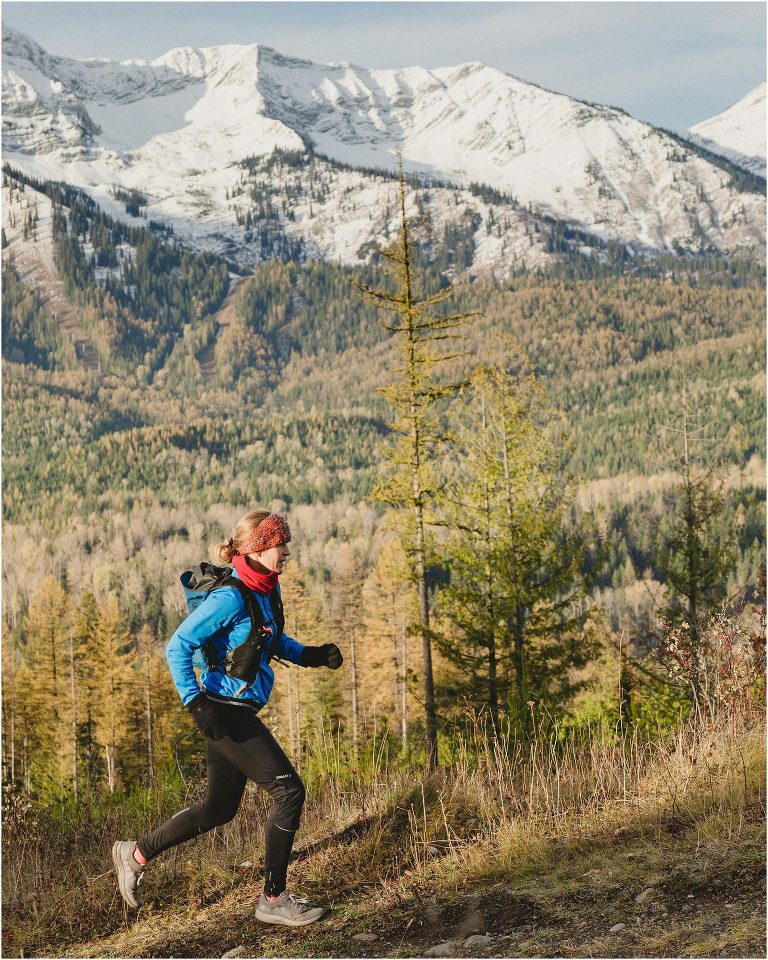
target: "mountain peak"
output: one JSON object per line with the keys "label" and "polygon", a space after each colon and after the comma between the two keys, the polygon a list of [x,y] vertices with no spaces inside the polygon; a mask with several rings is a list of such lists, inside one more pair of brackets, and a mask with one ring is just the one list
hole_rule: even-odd
{"label": "mountain peak", "polygon": [[762,82],[738,101],[719,114],[695,125],[689,129],[690,138],[695,142],[764,178],[766,174],[766,83]]}

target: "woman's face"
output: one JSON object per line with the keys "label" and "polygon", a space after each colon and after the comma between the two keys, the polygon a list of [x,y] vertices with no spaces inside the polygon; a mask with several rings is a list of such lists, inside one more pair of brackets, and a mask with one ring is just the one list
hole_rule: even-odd
{"label": "woman's face", "polygon": [[292,554],[288,543],[282,543],[278,545],[260,553],[254,553],[247,555],[252,559],[258,562],[269,570],[279,574],[283,572],[285,560]]}

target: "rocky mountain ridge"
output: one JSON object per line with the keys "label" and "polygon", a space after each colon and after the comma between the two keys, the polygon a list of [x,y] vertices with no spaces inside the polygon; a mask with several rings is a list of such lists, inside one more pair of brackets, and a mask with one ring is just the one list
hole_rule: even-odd
{"label": "rocky mountain ridge", "polygon": [[[392,171],[399,148],[408,173],[444,182],[443,193],[432,191],[430,201],[450,222],[475,216],[490,234],[499,217],[487,199],[470,203],[467,188],[482,183],[505,198],[507,206],[559,220],[604,242],[617,242],[644,253],[713,251],[762,255],[765,197],[735,187],[728,169],[616,108],[589,104],[541,88],[476,62],[438,69],[370,70],[344,63],[322,65],[285,56],[261,45],[230,45],[200,49],[178,48],[153,61],[72,60],[48,54],[31,38],[4,27],[3,97],[5,158],[12,165],[37,178],[62,180],[87,190],[110,214],[128,217],[116,193],[140,191],[147,216],[170,224],[180,239],[196,248],[225,252],[247,268],[260,259],[243,235],[244,204],[231,199],[242,188],[244,163],[277,150],[325,157],[353,170],[363,186],[352,204],[345,202],[352,186],[341,177],[328,178],[316,162],[308,166],[310,179],[329,179],[319,220],[316,203],[287,209],[277,217],[285,234],[293,236],[307,253],[351,262],[394,229],[394,220],[383,216],[381,191],[373,189],[373,168]],[[535,241],[530,250],[478,243],[470,270],[504,275],[516,267],[542,265]],[[289,196],[287,180],[271,179],[271,194]]]}

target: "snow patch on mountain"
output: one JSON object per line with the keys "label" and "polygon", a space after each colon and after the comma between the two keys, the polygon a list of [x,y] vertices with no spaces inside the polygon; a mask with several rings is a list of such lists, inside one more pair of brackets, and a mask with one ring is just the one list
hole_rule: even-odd
{"label": "snow patch on mountain", "polygon": [[[338,167],[316,158],[295,166],[269,158],[251,165],[251,172],[232,189],[228,204],[238,221],[272,197],[278,205],[281,197],[290,196],[290,204],[271,212],[276,226],[288,239],[302,245],[304,254],[313,258],[336,259],[351,266],[368,258],[375,247],[384,247],[396,238],[399,227],[398,183],[393,179]],[[443,187],[418,188],[407,187],[407,211],[417,241],[433,247],[444,245],[459,255],[453,236],[461,236],[473,249],[468,267],[474,275],[490,273],[503,278],[522,268],[534,269],[546,266],[553,258],[546,245],[552,229],[531,213],[509,203],[494,204],[464,189]],[[261,238],[255,230],[253,241],[247,241],[248,231],[237,245],[242,254],[259,246]],[[264,213],[253,216],[254,225],[264,221]]]}

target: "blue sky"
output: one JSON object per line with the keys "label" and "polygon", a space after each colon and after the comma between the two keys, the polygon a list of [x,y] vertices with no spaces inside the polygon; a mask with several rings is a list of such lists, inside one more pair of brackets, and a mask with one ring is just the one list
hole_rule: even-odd
{"label": "blue sky", "polygon": [[766,78],[766,5],[761,2],[519,2],[285,2],[8,2],[2,3],[2,21],[31,35],[49,52],[77,58],[152,59],[178,45],[205,46],[227,43],[264,43],[284,53],[322,62],[346,60],[369,67],[443,66],[476,59],[553,90],[584,99],[620,106],[637,118],[673,129],[683,129],[725,109]]}

